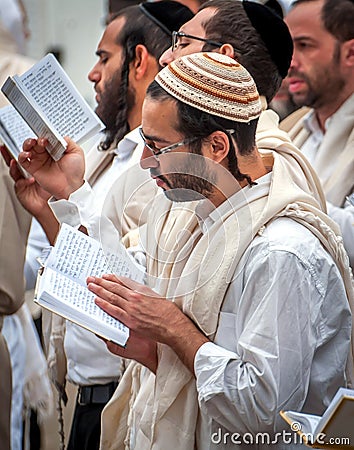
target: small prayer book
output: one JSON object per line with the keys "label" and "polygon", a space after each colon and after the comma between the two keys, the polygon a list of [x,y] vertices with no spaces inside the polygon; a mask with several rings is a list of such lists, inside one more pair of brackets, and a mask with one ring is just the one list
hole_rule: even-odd
{"label": "small prayer book", "polygon": [[[16,160],[19,152],[23,150],[21,140],[27,132],[26,138],[35,136],[47,138],[49,143],[46,149],[55,161],[59,160],[63,154],[67,146],[64,136],[68,136],[79,144],[93,136],[104,128],[103,124],[78,91],[53,54],[48,54],[21,76],[8,77],[1,89],[4,94],[18,113],[18,115],[7,107],[0,109],[0,136]],[[26,122],[21,124],[21,117]],[[21,132],[20,136],[16,135]]]}
{"label": "small prayer book", "polygon": [[129,255],[123,245],[119,243],[113,252],[109,250],[105,251],[99,242],[70,226],[63,224],[57,237],[55,245],[39,260],[43,266],[39,271],[34,301],[43,307],[83,327],[108,340],[124,346],[129,336],[129,329],[124,325],[97,306],[94,301],[95,295],[87,289],[86,280],[88,276],[101,276],[105,274],[113,273],[119,276],[125,276],[140,282],[144,282],[145,274]]}
{"label": "small prayer book", "polygon": [[341,449],[354,449],[354,390],[344,388],[340,388],[337,392],[322,416],[313,415],[292,411],[281,411],[280,414],[283,418],[290,426],[292,431],[296,431],[302,438],[302,443],[314,448]]}

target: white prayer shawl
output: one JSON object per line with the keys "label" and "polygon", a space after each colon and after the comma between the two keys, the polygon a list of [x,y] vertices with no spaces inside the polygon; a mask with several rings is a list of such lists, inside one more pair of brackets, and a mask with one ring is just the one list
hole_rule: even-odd
{"label": "white prayer shawl", "polygon": [[[318,236],[336,261],[345,281],[348,297],[352,310],[354,305],[353,286],[347,258],[337,227],[320,208],[324,209],[324,201],[318,179],[304,157],[291,143],[287,135],[272,127],[273,117],[268,115],[267,120],[257,131],[257,144],[265,157],[273,156],[274,160],[270,190],[269,194],[241,207],[235,215],[231,207],[212,227],[207,234],[202,235],[194,215],[186,213],[187,222],[183,223],[183,215],[172,207],[158,227],[151,227],[146,243],[148,270],[152,284],[156,286],[159,293],[171,298],[197,325],[209,339],[213,340],[218,324],[219,313],[228,284],[235,274],[239,260],[259,230],[276,217],[286,215],[302,223]],[[170,348],[164,345],[158,345],[158,364],[156,376],[135,362],[130,364],[113,397],[103,412],[101,443],[101,449],[117,449],[130,448],[130,442],[136,450],[172,448],[176,450],[191,450],[196,448],[196,442],[202,442],[202,436],[198,437],[198,406],[196,384],[193,376]],[[173,255],[171,259],[165,257],[171,249]],[[189,245],[191,235],[194,239],[193,246]],[[152,276],[158,277],[158,283],[153,280]]]}
{"label": "white prayer shawl", "polygon": [[[353,191],[354,185],[354,94],[352,94],[340,108],[331,116],[328,128],[325,133],[318,151],[318,155],[313,165],[321,180],[326,199],[334,205],[340,207],[344,204],[346,197]],[[296,146],[301,148],[310,135],[309,131],[304,127],[304,122],[305,114],[298,117],[301,111],[298,113],[296,112],[284,120],[283,126]],[[323,175],[330,164],[332,168],[329,175],[325,179]],[[294,114],[294,122],[291,118]],[[307,113],[306,108],[303,113]],[[309,111],[313,114],[313,109]]]}

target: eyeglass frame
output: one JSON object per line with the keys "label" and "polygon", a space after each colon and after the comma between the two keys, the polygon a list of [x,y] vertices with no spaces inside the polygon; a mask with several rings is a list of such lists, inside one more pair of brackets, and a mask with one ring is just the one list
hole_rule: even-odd
{"label": "eyeglass frame", "polygon": [[178,37],[184,37],[204,42],[210,44],[208,45],[213,45],[217,47],[222,47],[220,46],[225,45],[223,43],[205,38],[203,38],[187,34],[181,31],[173,31],[171,37],[171,46],[172,52],[176,50],[178,47]]}
{"label": "eyeglass frame", "polygon": [[[158,149],[151,147],[151,145],[146,142],[146,138],[143,132],[142,127],[137,128],[142,139],[145,147],[148,148],[152,155],[156,160],[159,160],[159,155],[169,152],[173,150],[182,146],[187,145],[199,139],[203,139],[204,138],[200,137],[187,138],[177,143]],[[235,132],[235,129],[228,129],[224,130],[219,130],[224,132],[228,135],[229,139]]]}
{"label": "eyeglass frame", "polygon": [[187,145],[201,138],[198,137],[186,138],[179,142],[159,149],[153,147],[149,144],[147,143],[147,139],[144,134],[141,126],[140,128],[139,126],[138,130],[141,137],[143,141],[145,147],[151,152],[153,157],[157,160],[158,160],[160,155],[171,151],[176,149],[177,148]]}

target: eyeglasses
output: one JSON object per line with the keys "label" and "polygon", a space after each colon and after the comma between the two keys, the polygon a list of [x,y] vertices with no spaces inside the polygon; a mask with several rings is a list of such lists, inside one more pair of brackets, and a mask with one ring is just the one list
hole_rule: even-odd
{"label": "eyeglasses", "polygon": [[159,159],[159,155],[169,152],[175,149],[191,143],[199,139],[198,137],[188,138],[181,141],[177,143],[164,147],[160,149],[156,148],[154,144],[150,143],[147,143],[147,139],[144,135],[142,128],[140,126],[139,131],[140,135],[144,143],[144,146],[149,149],[152,154],[157,160]]}
{"label": "eyeglasses", "polygon": [[198,37],[191,35],[189,35],[181,31],[173,31],[172,34],[172,51],[174,51],[178,48],[179,44],[179,38],[183,37],[200,41],[205,42],[211,45],[213,45],[217,47],[220,47],[224,44],[222,43],[204,38]]}

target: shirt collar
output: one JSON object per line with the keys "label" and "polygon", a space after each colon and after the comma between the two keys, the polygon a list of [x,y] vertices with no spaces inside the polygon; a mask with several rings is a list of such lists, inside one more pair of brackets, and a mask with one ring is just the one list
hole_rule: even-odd
{"label": "shirt collar", "polygon": [[140,135],[139,134],[138,127],[137,127],[125,135],[125,136],[118,144],[114,152],[117,155],[122,159],[128,158],[130,156],[137,146],[141,141]]}
{"label": "shirt collar", "polygon": [[[304,127],[309,133],[314,134],[318,133],[323,134],[323,133],[320,127],[314,110],[310,110],[305,116],[303,121]],[[325,128],[327,128],[327,126],[328,118],[325,124]]]}
{"label": "shirt collar", "polygon": [[250,186],[248,185],[234,194],[223,202],[217,209],[208,199],[203,200],[196,206],[196,213],[200,227],[204,235],[211,227],[211,226],[218,221],[227,213],[232,209],[235,213],[245,205],[269,193],[272,175],[272,171],[257,179],[257,185]]}
{"label": "shirt collar", "polygon": [[[351,113],[353,108],[354,93],[340,106],[340,108],[325,121],[325,131],[327,131],[331,123],[335,118],[339,118]],[[309,132],[313,134],[318,133],[324,134],[320,128],[316,116],[315,112],[313,109],[305,115],[303,121],[305,129]]]}

